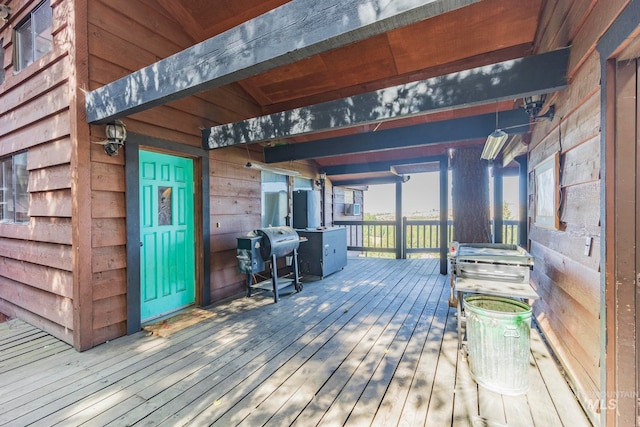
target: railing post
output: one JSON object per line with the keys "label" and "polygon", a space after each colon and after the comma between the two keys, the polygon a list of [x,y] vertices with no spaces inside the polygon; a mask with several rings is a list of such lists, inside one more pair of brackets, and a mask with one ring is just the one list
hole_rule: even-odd
{"label": "railing post", "polygon": [[403,216],[402,221],[402,226],[401,224],[402,230],[402,259],[406,259],[407,249],[407,235],[409,234],[407,231],[407,218]]}

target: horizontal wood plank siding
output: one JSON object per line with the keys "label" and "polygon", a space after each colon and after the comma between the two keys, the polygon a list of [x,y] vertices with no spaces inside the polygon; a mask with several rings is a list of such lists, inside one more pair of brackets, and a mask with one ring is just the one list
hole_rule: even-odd
{"label": "horizontal wood plank siding", "polygon": [[[127,298],[127,241],[125,160],[127,147],[117,157],[107,157],[99,145],[95,144],[91,147],[91,241],[92,251],[94,344],[126,334]],[[88,2],[89,89],[102,86],[192,45],[194,41],[179,22],[161,11],[154,1],[94,0]],[[212,302],[238,293],[242,288],[243,277],[238,273],[235,255],[236,238],[260,225],[260,174],[244,168],[247,153],[244,149],[236,153],[217,153],[222,157],[210,159],[210,216],[204,220],[210,221],[210,235],[204,237],[211,240],[211,275],[202,280],[210,281]],[[261,113],[260,109],[238,85],[229,85],[204,94],[176,101],[123,119],[129,132],[197,148],[201,147],[201,128],[233,121]],[[97,142],[105,139],[104,126],[91,126],[91,140]],[[213,116],[215,121],[203,118]]]}
{"label": "horizontal wood plank siding", "polygon": [[[599,420],[596,405],[588,403],[600,400],[600,251],[601,235],[600,106],[600,59],[594,47],[598,41],[629,0],[615,0],[610,2],[582,0],[562,0],[555,2],[546,2],[541,15],[536,42],[537,54],[572,44],[568,72],[571,82],[568,88],[551,96],[549,102],[555,104],[556,113],[554,121],[543,121],[535,126],[529,150],[529,203],[531,252],[537,259],[531,278],[541,298],[534,305],[534,312],[572,381],[593,422]],[[555,152],[561,152],[561,185],[560,230],[553,230],[535,225],[534,210],[534,170],[539,163]],[[585,255],[585,242],[591,238],[592,246],[590,252]]]}
{"label": "horizontal wood plank siding", "polygon": [[22,70],[17,71],[13,64],[14,45],[12,32],[17,24],[39,4],[39,0],[16,0],[11,2],[12,14],[8,24],[0,23],[0,36],[6,49],[4,58],[5,80],[0,86],[0,158],[22,152],[27,152],[29,207],[30,222],[22,224],[0,223],[0,310],[8,315],[21,317],[55,336],[68,342],[73,341],[73,275],[71,201],[71,163],[69,111],[70,67],[69,47],[74,35],[69,33],[66,16],[70,0],[52,1],[53,17],[53,49]]}

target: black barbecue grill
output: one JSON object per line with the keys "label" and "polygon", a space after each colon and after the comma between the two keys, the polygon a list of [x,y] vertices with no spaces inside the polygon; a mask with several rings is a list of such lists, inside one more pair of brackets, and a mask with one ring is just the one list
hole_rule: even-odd
{"label": "black barbecue grill", "polygon": [[[300,292],[304,286],[299,281],[298,258],[297,248],[302,240],[293,228],[285,226],[260,228],[251,232],[246,236],[238,238],[237,256],[239,271],[247,275],[247,296],[251,296],[252,290],[257,288],[273,292],[275,302],[279,301],[279,290],[285,287],[293,285],[296,291]],[[277,276],[277,258],[292,257],[293,279]],[[271,279],[258,282],[254,279],[256,274],[266,270],[266,264],[270,264]]]}

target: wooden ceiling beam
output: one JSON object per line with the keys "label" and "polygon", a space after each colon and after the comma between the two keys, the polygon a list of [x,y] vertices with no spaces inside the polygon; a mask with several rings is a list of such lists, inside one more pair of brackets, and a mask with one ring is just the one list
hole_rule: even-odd
{"label": "wooden ceiling beam", "polygon": [[239,144],[269,141],[339,128],[393,120],[411,116],[519,98],[535,94],[555,92],[567,86],[567,67],[569,56],[569,47],[558,50],[499,63],[387,88],[372,92],[223,125],[203,130],[203,146],[209,150]]}
{"label": "wooden ceiling beam", "polygon": [[311,56],[424,20],[475,3],[481,0],[406,0],[399,2],[391,2],[381,10],[374,10],[372,3],[348,2],[331,2],[330,6],[316,0],[293,0],[281,6],[231,29],[86,94],[87,122],[92,123],[104,123],[148,109],[174,100],[217,87]]}
{"label": "wooden ceiling beam", "polygon": [[338,180],[331,180],[332,186],[356,186],[375,185],[386,184],[399,183],[403,183],[407,182],[411,178],[407,175],[401,176],[391,175],[393,176],[381,177],[357,178],[352,179]]}
{"label": "wooden ceiling beam", "polygon": [[376,162],[327,166],[322,167],[322,171],[328,175],[326,176],[346,175],[366,173],[377,172],[389,172],[394,166],[410,164],[423,163],[439,162],[442,156],[429,156],[431,157],[410,158]]}
{"label": "wooden ceiling beam", "polygon": [[[265,163],[273,163],[296,160],[314,159],[328,157],[412,147],[447,143],[485,138],[496,129],[496,114],[486,114],[481,115],[421,124],[417,125],[312,141],[304,143],[283,145],[264,148]],[[529,117],[523,109],[518,109],[498,113],[498,127],[503,128],[517,127],[508,129],[508,133],[517,134],[528,132]]]}

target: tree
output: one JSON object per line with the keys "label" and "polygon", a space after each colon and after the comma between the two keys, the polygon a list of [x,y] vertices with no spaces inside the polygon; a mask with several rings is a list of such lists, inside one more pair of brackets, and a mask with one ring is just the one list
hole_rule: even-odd
{"label": "tree", "polygon": [[451,160],[452,174],[452,197],[454,240],[466,243],[486,243],[491,242],[490,219],[489,180],[488,169],[485,161],[480,158],[483,146],[455,149]]}

